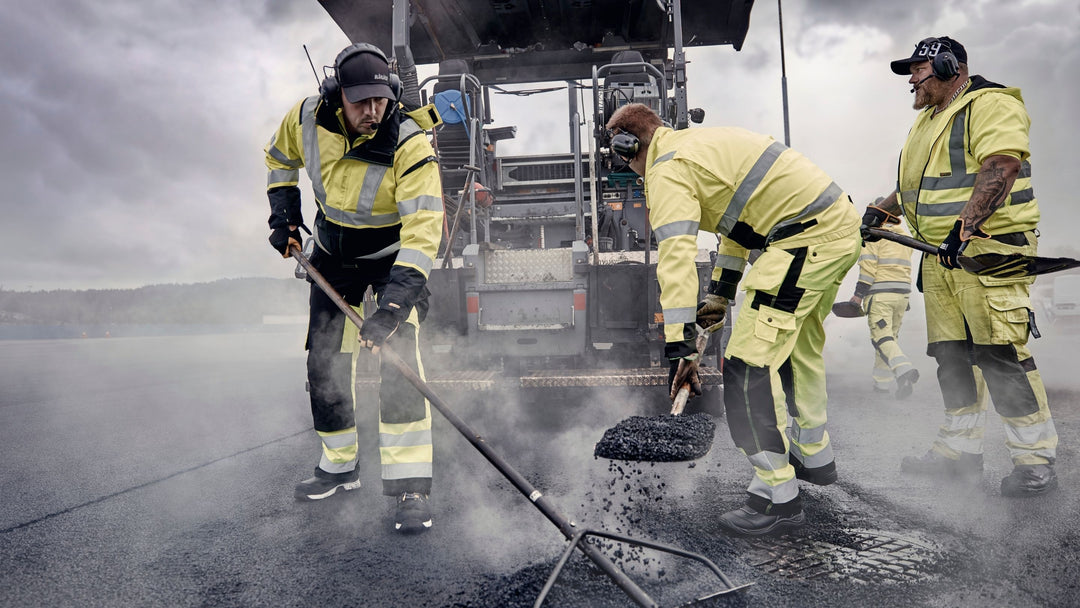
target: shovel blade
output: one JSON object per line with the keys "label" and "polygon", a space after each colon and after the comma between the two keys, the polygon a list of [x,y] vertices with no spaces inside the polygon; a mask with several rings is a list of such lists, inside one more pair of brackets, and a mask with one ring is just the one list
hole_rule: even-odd
{"label": "shovel blade", "polygon": [[968,257],[960,256],[960,262],[963,268],[975,274],[997,278],[1017,278],[1029,276],[1035,276],[1080,267],[1080,261],[1069,258],[1052,258],[1029,256],[1018,254],[1000,254],[989,253]]}

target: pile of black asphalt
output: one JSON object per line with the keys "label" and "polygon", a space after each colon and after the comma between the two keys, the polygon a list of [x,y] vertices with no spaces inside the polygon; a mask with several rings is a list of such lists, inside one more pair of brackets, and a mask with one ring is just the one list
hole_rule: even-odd
{"label": "pile of black asphalt", "polygon": [[600,441],[595,445],[594,456],[614,460],[668,462],[695,460],[705,455],[711,447],[717,422],[709,415],[701,412],[692,414],[648,416],[631,416],[606,431]]}

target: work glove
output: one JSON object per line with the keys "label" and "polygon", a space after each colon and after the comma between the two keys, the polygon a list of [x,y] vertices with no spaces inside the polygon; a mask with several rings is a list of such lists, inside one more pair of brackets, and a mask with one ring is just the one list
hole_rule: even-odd
{"label": "work glove", "polygon": [[[397,311],[386,308],[380,308],[364,321],[360,329],[359,340],[362,346],[366,348],[371,348],[373,354],[377,354],[379,349],[385,342],[397,329],[400,323],[400,316]],[[390,303],[391,307],[398,308],[396,304]]]}
{"label": "work glove", "polygon": [[696,323],[710,334],[722,328],[728,305],[728,300],[726,297],[710,293],[707,293],[702,301],[698,303],[698,307],[696,313]]}
{"label": "work glove", "polygon": [[872,205],[868,205],[862,218],[862,223],[860,227],[860,233],[864,242],[876,242],[882,238],[872,234],[868,229],[879,227],[891,218],[897,217],[879,208]]}
{"label": "work glove", "polygon": [[290,243],[295,243],[298,247],[302,247],[302,237],[297,226],[290,225],[288,226],[280,226],[273,229],[269,239],[270,244],[285,258],[290,257],[289,248]]}
{"label": "work glove", "polygon": [[699,362],[699,353],[694,353],[690,356],[669,359],[670,363],[668,380],[669,386],[669,398],[674,401],[679,390],[684,384],[689,383],[692,396],[702,396],[702,388],[698,372]]}
{"label": "work glove", "polygon": [[963,220],[957,219],[944,241],[939,245],[937,254],[939,263],[945,268],[954,269],[962,268],[958,260],[970,241],[970,238],[990,238],[988,234],[977,228],[972,235],[967,240],[963,239],[962,233],[963,229]]}

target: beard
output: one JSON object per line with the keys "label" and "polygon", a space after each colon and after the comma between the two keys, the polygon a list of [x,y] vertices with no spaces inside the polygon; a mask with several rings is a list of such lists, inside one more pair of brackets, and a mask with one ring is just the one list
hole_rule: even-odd
{"label": "beard", "polygon": [[916,89],[912,107],[916,110],[921,110],[931,105],[931,96],[929,91],[923,86],[921,86]]}

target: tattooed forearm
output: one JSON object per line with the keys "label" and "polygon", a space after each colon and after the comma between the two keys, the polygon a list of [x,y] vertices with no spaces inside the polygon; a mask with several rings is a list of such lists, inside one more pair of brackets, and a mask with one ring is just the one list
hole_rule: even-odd
{"label": "tattooed forearm", "polygon": [[972,196],[959,216],[964,226],[961,237],[966,240],[971,237],[990,216],[1003,205],[1014,183],[1020,168],[1020,159],[1008,156],[999,155],[989,157],[984,161],[976,178]]}
{"label": "tattooed forearm", "polygon": [[874,204],[874,206],[882,210],[895,216],[899,216],[902,214],[902,210],[898,200],[897,192],[894,191],[882,200]]}

